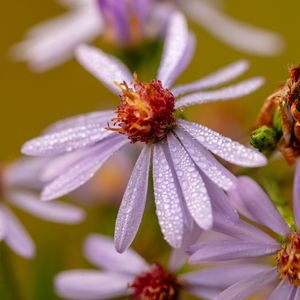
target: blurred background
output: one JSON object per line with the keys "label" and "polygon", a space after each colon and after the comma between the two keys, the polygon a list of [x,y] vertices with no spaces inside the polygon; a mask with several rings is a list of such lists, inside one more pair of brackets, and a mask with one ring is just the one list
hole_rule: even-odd
{"label": "blurred background", "polygon": [[[3,1],[0,13],[1,24],[0,55],[0,92],[1,106],[0,133],[1,139],[0,162],[8,162],[20,156],[20,146],[27,140],[39,134],[41,130],[54,121],[70,116],[99,109],[113,108],[120,100],[112,94],[73,60],[45,73],[32,73],[24,63],[15,63],[10,56],[10,48],[22,39],[26,31],[35,24],[63,13],[64,9],[53,0],[20,0],[18,1]],[[259,57],[245,54],[237,51],[224,44],[194,23],[188,22],[197,37],[197,50],[192,63],[177,81],[183,83],[199,78],[236,60],[245,58],[250,60],[251,68],[242,78],[260,75],[266,77],[266,84],[257,92],[242,99],[228,102],[197,106],[187,110],[186,115],[189,119],[208,125],[212,128],[234,139],[247,143],[250,129],[265,98],[281,83],[287,79],[289,67],[300,63],[300,49],[297,30],[300,2],[296,0],[285,1],[259,0],[224,0],[222,4],[225,12],[235,18],[263,28],[277,32],[285,39],[286,47],[282,54],[274,57]],[[107,167],[101,176],[107,180],[105,187],[120,187],[120,193],[113,196],[99,192],[99,200],[96,204],[83,197],[82,201],[76,201],[88,211],[87,220],[81,225],[71,226],[59,225],[41,221],[19,211],[15,211],[36,243],[37,247],[37,254],[35,259],[28,261],[17,256],[11,251],[6,252],[6,258],[13,267],[12,275],[0,270],[0,277],[13,276],[17,298],[23,300],[58,299],[53,292],[53,278],[56,273],[65,269],[82,268],[89,266],[82,256],[81,246],[84,238],[89,232],[97,232],[112,235],[118,206],[118,199],[109,198],[121,198],[122,192],[128,178],[128,169],[132,168],[131,159],[129,165],[122,171],[116,166]],[[142,225],[133,246],[150,261],[166,261],[169,250],[161,236],[154,210],[153,201],[148,201],[149,214],[145,214]],[[268,167],[263,170],[248,171],[269,189],[273,196],[285,199],[291,199],[291,191],[293,172],[283,159],[272,160]],[[110,47],[100,38],[95,44],[106,50],[119,55],[116,49]],[[148,79],[155,76],[153,64],[150,69],[144,65],[142,74]],[[157,66],[160,48],[152,52]],[[133,158],[136,153],[130,153],[128,157]],[[234,169],[238,174],[246,171]]]}

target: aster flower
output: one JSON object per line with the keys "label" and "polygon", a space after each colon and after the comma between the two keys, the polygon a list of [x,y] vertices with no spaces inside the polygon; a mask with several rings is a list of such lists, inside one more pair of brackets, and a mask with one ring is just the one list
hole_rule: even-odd
{"label": "aster flower", "polygon": [[[272,230],[268,233],[249,224],[248,226],[252,233],[236,239],[215,241],[207,243],[196,244],[190,247],[192,254],[190,258],[191,263],[215,262],[264,257],[270,257],[277,266],[271,268],[247,279],[238,281],[215,298],[216,300],[245,299],[256,292],[262,290],[269,284],[277,284],[268,299],[277,300],[286,299],[295,300],[299,299],[300,293],[299,284],[300,286],[300,268],[299,264],[300,246],[300,235],[299,231],[300,223],[300,164],[298,161],[294,184],[294,200],[293,204],[295,223],[291,228],[284,221],[271,201],[262,189],[251,179],[247,177],[242,177],[238,178],[237,186],[229,192],[230,197],[238,209],[243,214],[249,219]],[[232,237],[238,229],[239,225],[229,230]],[[273,233],[277,236],[277,241]]]}
{"label": "aster flower", "polygon": [[31,238],[13,212],[9,206],[13,206],[22,210],[41,219],[53,222],[65,224],[76,224],[82,221],[84,217],[84,212],[80,209],[74,206],[60,202],[46,203],[40,201],[38,192],[42,187],[42,183],[38,178],[38,174],[45,162],[45,159],[26,159],[19,160],[2,168],[0,172],[0,240],[3,239],[6,244],[14,251],[18,254],[26,258],[32,258],[35,253],[35,245]]}
{"label": "aster flower", "polygon": [[77,57],[81,64],[109,88],[120,96],[121,102],[116,111],[97,112],[72,118],[56,123],[47,130],[47,134],[27,142],[23,147],[23,153],[35,156],[56,156],[60,163],[42,194],[42,200],[50,200],[61,196],[70,192],[90,179],[109,157],[127,143],[139,142],[145,144],[134,168],[123,198],[116,223],[116,247],[121,253],[129,246],[137,232],[144,211],[147,194],[150,163],[152,154],[154,190],[158,218],[165,239],[175,248],[180,247],[184,228],[189,227],[193,219],[201,228],[208,229],[212,224],[211,198],[206,177],[221,188],[227,190],[235,183],[235,177],[217,161],[210,152],[233,164],[250,167],[263,166],[266,162],[265,157],[256,151],[224,137],[204,126],[176,118],[183,108],[190,105],[238,98],[254,91],[263,84],[262,78],[256,77],[227,87],[209,91],[198,91],[204,88],[213,87],[235,78],[247,69],[247,62],[240,61],[202,79],[192,83],[171,88],[173,82],[189,62],[193,49],[194,40],[188,31],[184,17],[176,12],[169,23],[163,56],[156,80],[146,83],[131,75],[127,68],[116,59],[88,46],[78,47]]}
{"label": "aster flower", "polygon": [[[239,279],[248,277],[266,269],[266,267],[254,264],[244,264],[234,267],[225,265],[221,267],[201,270],[185,273],[171,272],[160,264],[148,264],[141,256],[131,249],[122,254],[117,253],[114,248],[113,242],[109,237],[93,234],[86,238],[84,245],[84,252],[85,256],[90,263],[102,270],[75,270],[65,271],[58,274],[55,279],[55,285],[57,294],[66,299],[70,299],[74,300],[78,299],[93,300],[119,298],[117,297],[128,296],[132,299],[156,299],[175,300],[180,299],[181,292],[187,292],[199,297],[206,299],[210,299],[225,287],[229,286],[233,282]],[[229,276],[224,277],[223,273],[230,271]]]}

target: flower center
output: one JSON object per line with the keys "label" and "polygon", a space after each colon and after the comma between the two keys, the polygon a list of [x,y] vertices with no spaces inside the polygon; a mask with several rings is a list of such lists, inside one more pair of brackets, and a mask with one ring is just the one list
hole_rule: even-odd
{"label": "flower center", "polygon": [[288,237],[288,241],[277,254],[277,266],[281,281],[282,280],[287,279],[295,286],[300,286],[300,232],[293,232]]}
{"label": "flower center", "polygon": [[176,124],[176,120],[174,115],[175,109],[175,99],[172,93],[168,90],[163,88],[161,81],[157,80],[153,80],[149,83],[140,82],[135,75],[133,88],[129,87],[126,81],[119,85],[122,91],[121,102],[116,111],[117,116],[112,120],[117,127],[111,128],[108,128],[128,136],[132,143],[134,143],[138,141],[146,143],[154,143],[163,140],[171,129],[172,130]]}
{"label": "flower center", "polygon": [[160,264],[156,264],[152,266],[150,271],[142,274],[136,278],[131,287],[133,290],[132,296],[134,299],[145,300],[174,300],[178,299],[180,287],[181,287],[177,280],[175,276],[167,272]]}

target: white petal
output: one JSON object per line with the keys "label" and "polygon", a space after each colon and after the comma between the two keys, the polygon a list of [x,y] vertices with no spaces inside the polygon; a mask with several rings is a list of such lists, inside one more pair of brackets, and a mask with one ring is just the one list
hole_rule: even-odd
{"label": "white petal", "polygon": [[103,83],[105,86],[120,95],[120,88],[115,83],[122,83],[125,81],[129,84],[132,80],[132,76],[130,72],[127,68],[123,63],[112,56],[107,55],[99,49],[85,45],[80,45],[76,50],[76,57],[80,64],[88,71],[92,74]]}
{"label": "white petal", "polygon": [[198,104],[209,103],[217,101],[231,100],[240,98],[240,97],[248,95],[255,91],[264,84],[264,79],[260,77],[255,77],[248,80],[243,81],[239,83],[223,88],[214,91],[200,92],[192,94],[179,98],[176,104],[176,109],[180,109],[184,107],[193,105]]}
{"label": "white petal", "polygon": [[214,87],[228,82],[236,78],[248,70],[249,66],[249,62],[246,60],[240,60],[223,68],[197,81],[182,85],[179,85],[172,88],[172,92],[174,96],[177,96],[183,94],[192,92],[198,90]]}
{"label": "white petal", "polygon": [[165,42],[162,59],[160,67],[158,71],[158,79],[161,80],[165,88],[170,87],[173,82],[176,78],[176,70],[181,61],[186,49],[189,39],[189,34],[185,18],[181,13],[175,12],[170,18],[168,25]]}
{"label": "white petal", "polygon": [[169,148],[173,162],[174,167],[188,208],[191,215],[199,226],[204,229],[210,229],[212,225],[213,221],[212,213],[212,209],[209,196],[204,183],[198,170],[196,166],[188,154],[183,147],[179,142],[174,135],[170,134],[168,136],[168,142]]}
{"label": "white petal", "polygon": [[229,162],[240,166],[249,167],[257,167],[265,165],[267,163],[267,159],[264,156],[254,149],[248,148],[228,138],[223,136],[216,132],[204,126],[195,123],[189,122],[182,120],[178,120],[178,123],[193,137],[197,140],[205,147],[209,150],[223,159]]}
{"label": "white petal", "polygon": [[97,234],[92,234],[87,237],[85,241],[84,248],[84,252],[87,259],[93,264],[100,268],[118,273],[125,274],[138,275],[148,270],[149,270],[149,266],[146,262],[141,256],[131,249],[126,250],[123,254],[116,252],[113,239]]}
{"label": "white petal", "polygon": [[161,229],[165,238],[170,245],[175,248],[179,248],[182,244],[183,226],[184,225],[181,204],[182,199],[176,181],[175,175],[167,159],[165,150],[168,150],[166,144],[158,143],[154,145],[153,162],[153,175],[154,189],[156,208],[158,218]]}
{"label": "white petal", "polygon": [[134,239],[140,225],[143,215],[147,198],[148,184],[149,173],[151,153],[151,149],[149,146],[145,146],[134,168],[121,203],[116,222],[115,231],[115,245],[118,252],[122,253],[128,248]]}
{"label": "white petal", "polygon": [[53,222],[69,224],[76,224],[84,220],[85,215],[84,211],[72,205],[60,202],[56,202],[48,203],[42,202],[38,196],[31,193],[21,192],[12,192],[7,194],[8,199],[9,197],[9,202],[33,215],[34,215],[41,219]]}

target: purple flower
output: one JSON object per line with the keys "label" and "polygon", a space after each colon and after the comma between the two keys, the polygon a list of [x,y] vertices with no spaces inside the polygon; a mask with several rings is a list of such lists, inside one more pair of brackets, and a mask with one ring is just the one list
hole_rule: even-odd
{"label": "purple flower", "polygon": [[[230,229],[229,233],[232,238],[235,234],[238,237],[228,240],[219,240],[211,242],[195,244],[188,250],[192,252],[190,263],[216,262],[264,257],[270,256],[273,260],[276,266],[246,279],[242,279],[238,281],[215,298],[217,300],[222,300],[245,299],[256,292],[264,289],[267,285],[278,283],[268,299],[280,300],[284,299],[297,300],[300,296],[300,291],[299,287],[300,283],[300,267],[299,262],[300,248],[300,163],[298,161],[294,182],[294,210],[295,226],[289,227],[282,218],[278,211],[263,190],[251,179],[247,177],[242,177],[238,178],[236,187],[229,192],[230,197],[239,211],[249,219],[271,230],[267,233],[261,229],[247,223],[241,221],[242,226],[247,226],[249,232],[239,236],[240,226],[237,224]],[[273,237],[277,233],[277,239]]]}
{"label": "purple flower", "polygon": [[[110,238],[95,234],[88,236],[84,244],[84,254],[90,263],[102,270],[75,270],[65,271],[58,274],[55,279],[55,285],[58,295],[67,299],[104,300],[125,296],[129,296],[133,299],[161,299],[164,294],[164,299],[175,300],[180,298],[180,294],[184,291],[205,299],[211,299],[223,289],[239,279],[247,278],[260,272],[266,270],[265,266],[253,264],[243,264],[236,266],[229,266],[223,265],[217,268],[213,268],[178,274],[177,270],[170,271],[159,264],[148,264],[144,259],[131,249],[122,254],[117,253],[114,248],[113,242]],[[229,276],[224,276],[225,271]]]}
{"label": "purple flower", "polygon": [[20,255],[26,258],[30,258],[34,256],[35,252],[35,246],[32,240],[22,225],[9,207],[11,205],[44,220],[58,223],[71,224],[75,224],[81,222],[85,215],[83,211],[74,206],[60,202],[46,203],[40,201],[38,191],[41,189],[42,185],[38,178],[39,172],[44,165],[46,159],[23,159],[4,167],[0,171],[0,240],[4,240],[11,249]]}
{"label": "purple flower", "polygon": [[183,108],[191,105],[238,98],[254,91],[263,83],[262,78],[256,77],[227,87],[209,91],[200,90],[220,85],[236,77],[245,71],[248,66],[247,62],[240,61],[202,79],[186,85],[171,87],[175,79],[186,67],[192,56],[194,40],[188,31],[184,17],[175,12],[169,24],[163,55],[157,78],[149,83],[140,82],[136,75],[133,78],[127,68],[116,59],[88,46],[79,46],[77,53],[77,57],[81,64],[121,98],[121,102],[116,111],[96,112],[68,119],[55,124],[47,130],[47,134],[27,142],[21,151],[29,155],[58,157],[60,164],[52,175],[51,182],[43,189],[42,200],[50,200],[66,194],[88,181],[110,156],[127,143],[142,142],[144,145],[133,171],[123,198],[116,223],[115,237],[117,250],[122,252],[131,244],[139,227],[144,210],[147,196],[149,171],[152,154],[154,190],[158,219],[165,238],[175,249],[181,245],[184,228],[189,226],[194,219],[201,228],[208,229],[212,226],[211,191],[215,184],[227,191],[234,183],[236,178],[215,159],[212,153],[233,164],[250,167],[263,166],[266,162],[265,157],[259,153],[217,133],[204,126],[176,118]]}

